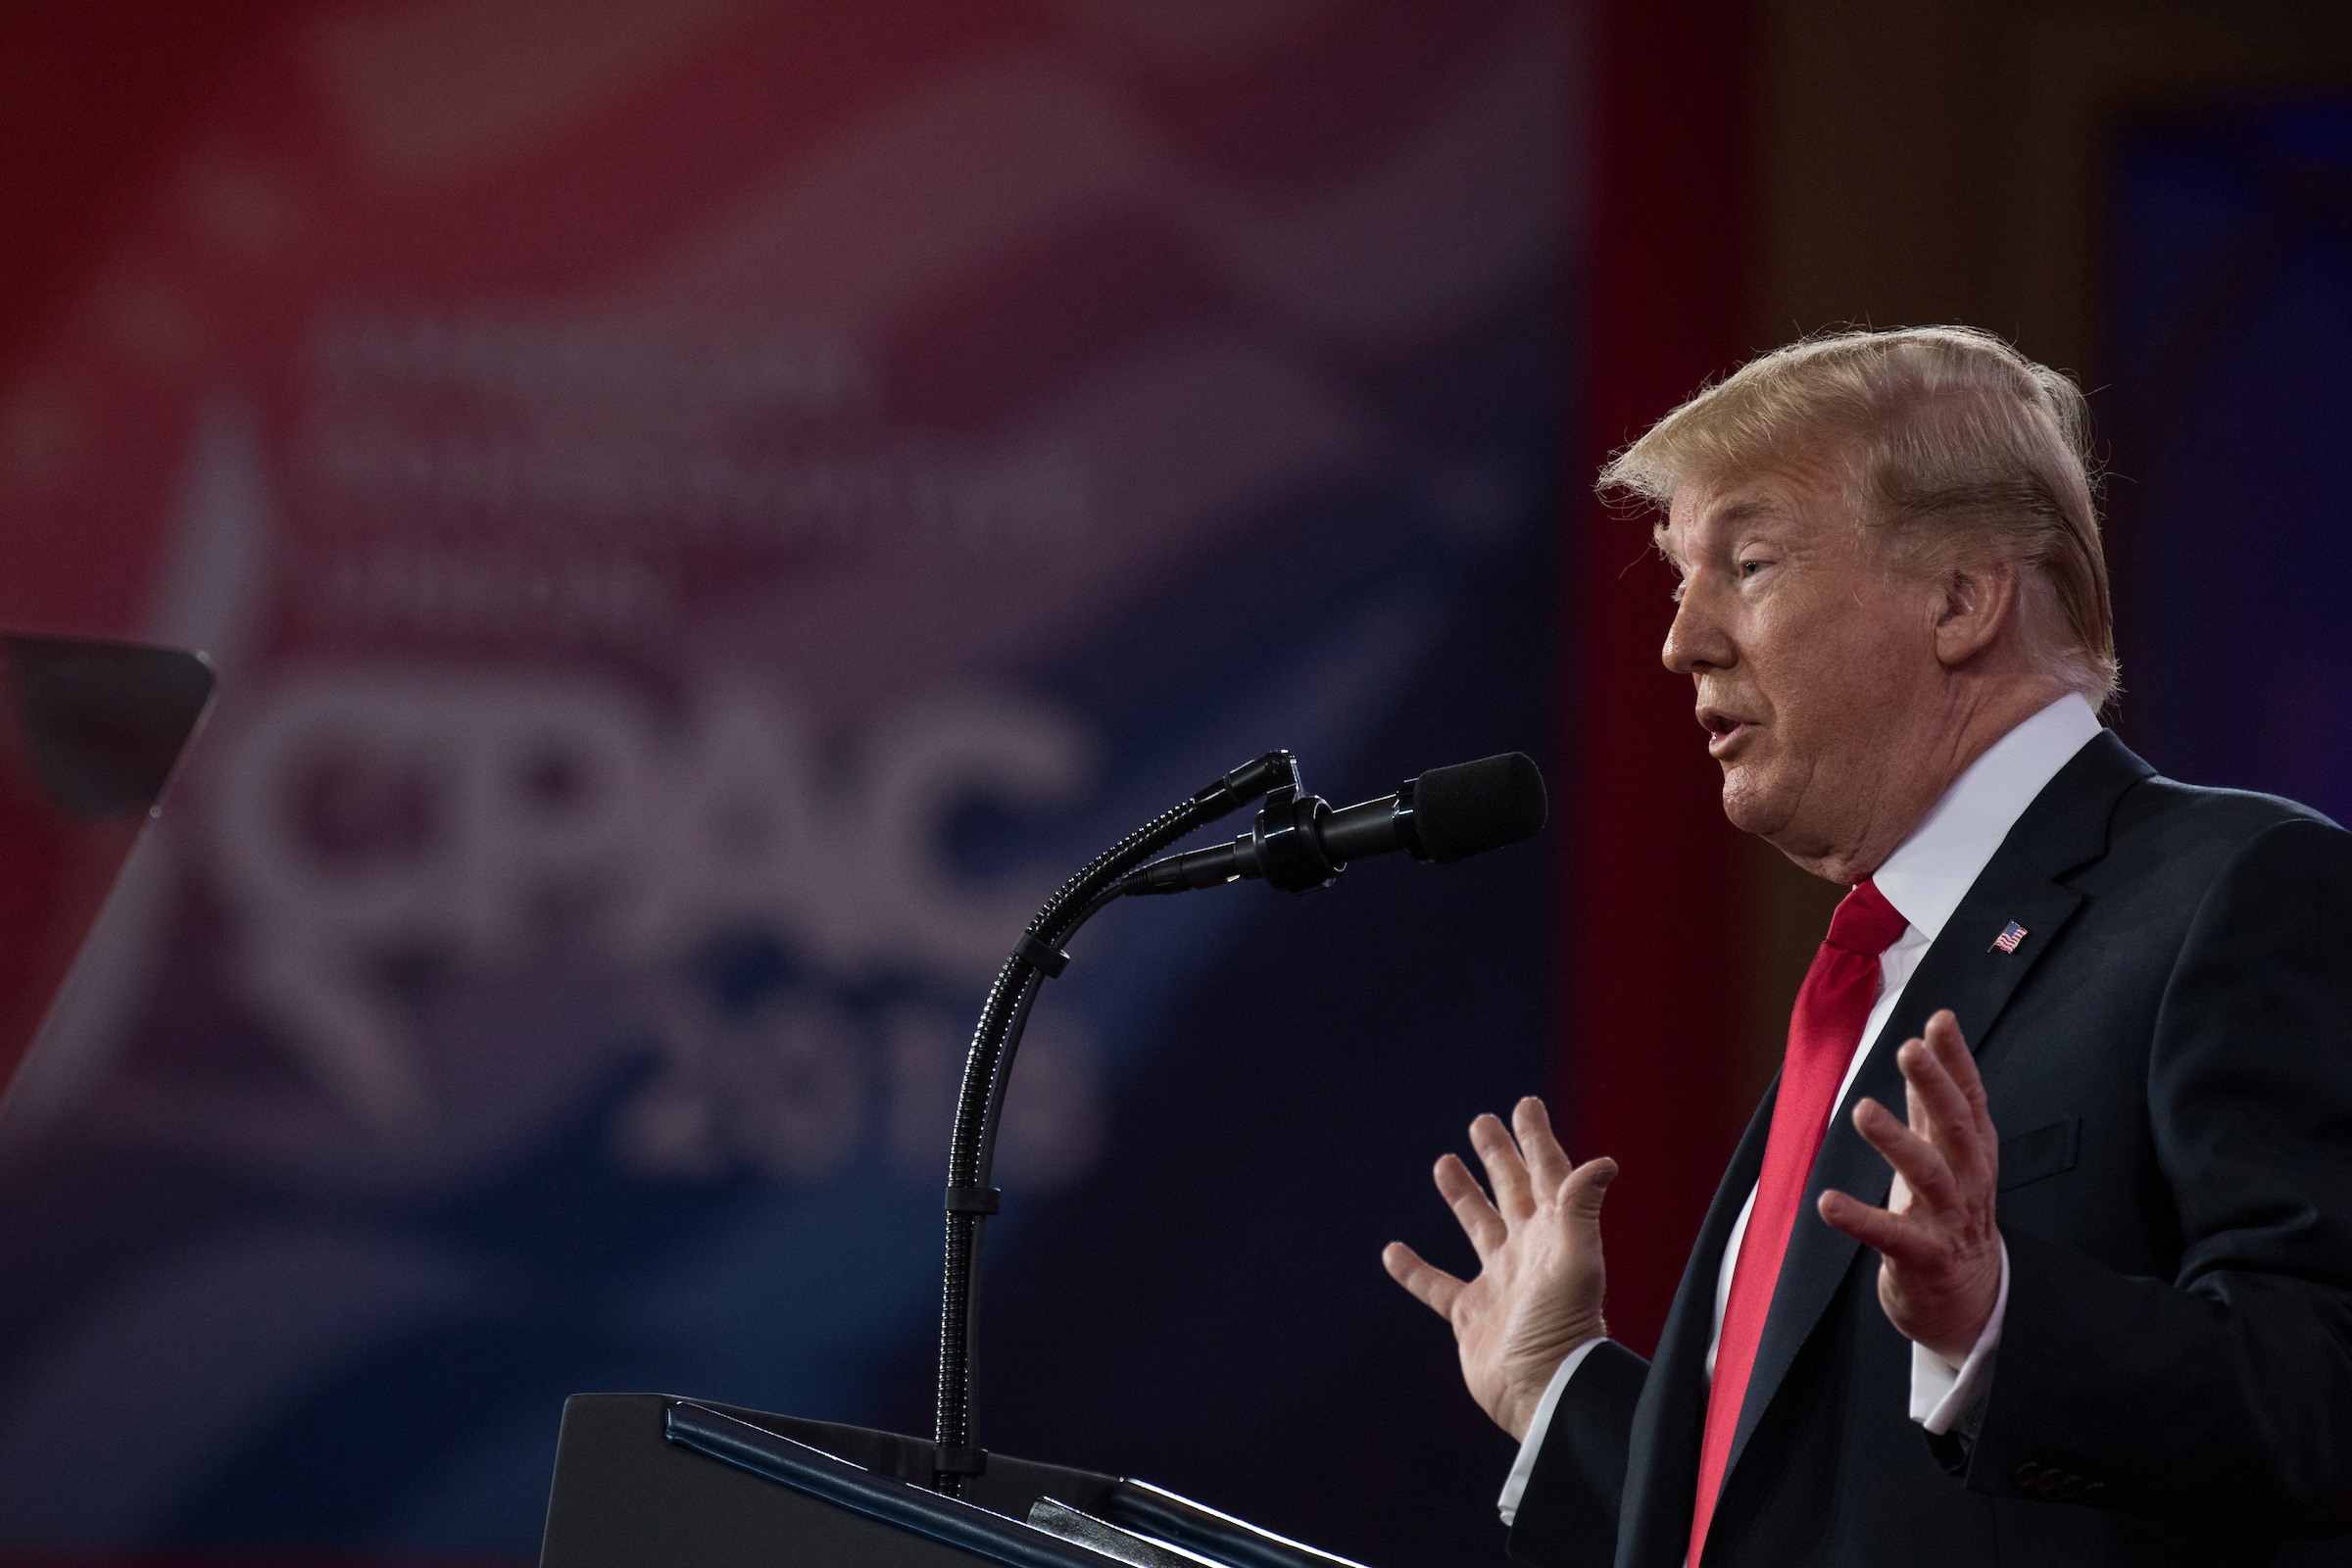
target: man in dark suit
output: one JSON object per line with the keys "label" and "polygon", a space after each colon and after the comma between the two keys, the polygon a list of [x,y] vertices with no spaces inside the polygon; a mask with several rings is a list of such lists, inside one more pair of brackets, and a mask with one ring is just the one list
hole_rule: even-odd
{"label": "man in dark suit", "polygon": [[[1731,819],[1849,892],[1798,998],[1785,1065],[1731,1161],[1651,1362],[1605,1339],[1599,1213],[1613,1161],[1569,1162],[1536,1101],[1471,1128],[1494,1197],[1450,1154],[1436,1175],[1482,1262],[1466,1284],[1393,1244],[1391,1273],[1451,1322],[1473,1396],[1524,1445],[1503,1499],[1513,1556],[1544,1568],[1834,1564],[2206,1564],[2338,1560],[2333,1547],[2278,1543],[2352,1532],[2352,834],[2288,802],[2164,781],[2095,720],[2116,686],[2107,596],[2074,386],[1983,334],[1945,328],[1812,339],[1760,360],[1667,417],[1603,476],[1666,513],[1659,543],[1683,576],[1664,662],[1690,677]],[[1706,983],[1697,939],[1683,983]]]}

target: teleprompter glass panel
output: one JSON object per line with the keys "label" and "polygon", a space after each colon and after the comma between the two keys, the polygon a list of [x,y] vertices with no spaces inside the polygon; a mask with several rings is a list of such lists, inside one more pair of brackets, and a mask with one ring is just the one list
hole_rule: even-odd
{"label": "teleprompter glass panel", "polygon": [[0,1087],[13,1077],[214,693],[214,674],[200,654],[129,644],[0,634]]}

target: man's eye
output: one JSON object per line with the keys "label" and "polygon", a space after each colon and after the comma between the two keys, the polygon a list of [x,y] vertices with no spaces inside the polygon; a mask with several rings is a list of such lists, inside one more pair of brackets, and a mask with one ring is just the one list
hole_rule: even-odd
{"label": "man's eye", "polygon": [[1753,560],[1739,563],[1739,573],[1743,579],[1752,576],[1766,565],[1766,562]]}

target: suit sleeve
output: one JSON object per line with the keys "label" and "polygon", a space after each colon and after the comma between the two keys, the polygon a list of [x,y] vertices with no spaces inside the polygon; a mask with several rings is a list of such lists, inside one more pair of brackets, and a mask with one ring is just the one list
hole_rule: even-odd
{"label": "suit sleeve", "polygon": [[1532,1568],[1608,1568],[1615,1560],[1617,1526],[1627,1471],[1632,1418],[1647,1376],[1648,1362],[1615,1342],[1602,1340],[1566,1384],[1541,1446],[1507,1539],[1509,1555]]}
{"label": "suit sleeve", "polygon": [[2128,1278],[2064,1246],[2006,1230],[2012,1274],[2002,1344],[1982,1426],[1964,1463],[1969,1489],[2303,1537],[2352,1531],[2352,836],[2316,819],[2278,823],[2249,840],[2206,890],[2162,999],[2145,1090],[2155,1152],[2181,1237],[2179,1272],[2173,1279]]}

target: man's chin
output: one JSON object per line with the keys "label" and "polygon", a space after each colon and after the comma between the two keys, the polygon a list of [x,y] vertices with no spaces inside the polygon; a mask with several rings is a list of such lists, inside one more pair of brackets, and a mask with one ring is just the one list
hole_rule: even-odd
{"label": "man's chin", "polygon": [[1750,767],[1734,764],[1724,767],[1722,805],[1726,816],[1737,829],[1752,835],[1768,837],[1785,825],[1790,813],[1786,803],[1776,798],[1775,793],[1764,786]]}

